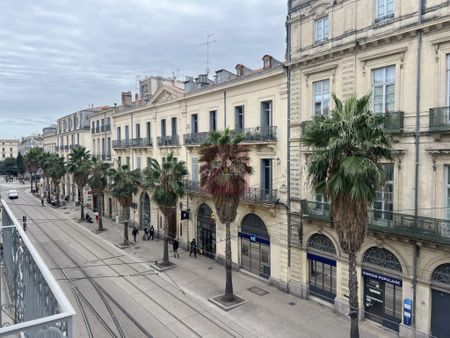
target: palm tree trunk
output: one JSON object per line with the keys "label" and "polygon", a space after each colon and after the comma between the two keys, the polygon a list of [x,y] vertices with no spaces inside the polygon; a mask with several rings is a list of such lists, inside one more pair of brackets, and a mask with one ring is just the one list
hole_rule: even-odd
{"label": "palm tree trunk", "polygon": [[356,254],[353,252],[349,252],[349,280],[348,284],[349,290],[349,299],[350,313],[351,323],[350,338],[359,338],[359,330],[358,315],[359,311],[358,292],[358,284],[356,266]]}
{"label": "palm tree trunk", "polygon": [[81,219],[84,219],[84,201],[82,196],[82,192],[79,186],[78,187],[78,199],[80,203],[81,209],[80,208],[81,212]]}
{"label": "palm tree trunk", "polygon": [[231,302],[234,301],[233,285],[232,280],[232,264],[231,241],[231,237],[230,222],[226,222],[226,240],[225,245],[226,243],[225,253],[226,259],[225,264],[226,274],[226,278],[225,295],[223,296],[223,300],[227,302]]}
{"label": "palm tree trunk", "polygon": [[[102,213],[102,203],[99,203],[98,209],[99,215],[98,231],[103,231]],[[98,199],[99,199],[98,195],[97,198]]]}
{"label": "palm tree trunk", "polygon": [[122,213],[125,219],[124,220],[124,245],[128,245],[129,243],[128,231],[129,217],[129,207],[125,207],[124,205],[123,209],[123,213]]}
{"label": "palm tree trunk", "polygon": [[30,172],[30,188],[32,194],[33,191],[33,173]]}
{"label": "palm tree trunk", "polygon": [[169,258],[168,239],[168,225],[169,215],[164,214],[165,221],[164,224],[164,239],[163,256],[163,260],[162,265],[165,266],[171,265],[170,264]]}

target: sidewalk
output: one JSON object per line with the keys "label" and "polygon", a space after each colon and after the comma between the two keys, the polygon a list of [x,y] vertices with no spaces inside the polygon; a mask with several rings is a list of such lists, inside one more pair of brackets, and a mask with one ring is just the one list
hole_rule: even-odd
{"label": "sidewalk", "polygon": [[[163,272],[190,297],[219,313],[243,329],[240,333],[245,336],[249,332],[258,337],[349,337],[350,322],[343,316],[334,312],[332,308],[285,293],[262,280],[242,272],[233,271],[233,284],[235,294],[245,299],[247,303],[227,312],[220,309],[207,300],[212,297],[223,293],[225,285],[225,271],[223,266],[210,259],[200,255],[196,258],[190,257],[188,252],[179,248],[180,258],[175,259],[170,249],[170,260],[177,264],[176,268]],[[163,245],[163,240],[142,241],[143,231],[139,231],[137,243],[122,251],[134,256],[139,260],[153,261],[162,259]],[[97,235],[92,232],[92,236],[99,236],[114,244],[122,242],[123,230],[123,224],[118,224],[107,218],[103,218],[103,225],[107,230]],[[394,334],[363,320],[360,324],[361,332],[361,337],[398,337]],[[75,220],[79,219],[80,209],[71,205],[58,210]],[[80,222],[80,225],[90,230],[96,230],[98,225],[94,223]],[[264,295],[259,295],[248,290],[255,287],[268,292]],[[130,228],[129,233],[130,239],[132,239]]]}

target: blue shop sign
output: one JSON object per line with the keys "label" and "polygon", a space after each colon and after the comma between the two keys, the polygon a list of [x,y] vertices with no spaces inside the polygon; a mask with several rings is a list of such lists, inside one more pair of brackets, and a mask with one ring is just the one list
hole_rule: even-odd
{"label": "blue shop sign", "polygon": [[330,259],[320,256],[311,253],[307,253],[307,257],[308,259],[321,262],[331,266],[336,266],[336,261],[331,259]]}
{"label": "blue shop sign", "polygon": [[261,243],[261,244],[270,245],[270,240],[263,238],[257,236],[257,235],[238,232],[239,237],[248,239],[249,240],[252,242]]}
{"label": "blue shop sign", "polygon": [[362,270],[363,277],[364,276],[365,276],[382,281],[387,283],[392,284],[399,287],[402,287],[402,280],[397,279],[392,277],[387,276],[371,271],[366,270]]}

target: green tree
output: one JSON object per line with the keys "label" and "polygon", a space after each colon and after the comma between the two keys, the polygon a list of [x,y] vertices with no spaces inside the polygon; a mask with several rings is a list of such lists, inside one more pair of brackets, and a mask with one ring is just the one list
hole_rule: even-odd
{"label": "green tree", "polygon": [[308,175],[316,192],[323,193],[331,203],[331,213],[334,226],[338,236],[341,249],[349,256],[349,300],[351,323],[350,337],[354,338],[359,337],[358,310],[358,284],[356,268],[356,256],[364,241],[367,230],[368,216],[368,207],[375,199],[377,190],[381,189],[385,183],[385,174],[380,160],[392,160],[391,137],[384,128],[385,117],[369,111],[370,94],[357,99],[354,95],[342,103],[337,97],[333,95],[335,107],[330,116],[317,116],[305,125],[305,132],[302,139],[303,143],[314,150],[307,165]]}
{"label": "green tree", "polygon": [[23,177],[26,171],[25,162],[24,158],[20,152],[19,150],[17,157],[16,158],[16,162],[17,172],[21,179],[23,179]]}
{"label": "green tree", "polygon": [[145,169],[143,174],[144,178],[144,187],[152,189],[152,199],[157,203],[160,210],[165,217],[164,228],[164,241],[163,260],[162,265],[166,266],[170,264],[168,250],[168,242],[169,238],[168,233],[168,222],[172,213],[176,211],[177,203],[179,199],[184,195],[184,178],[188,173],[185,162],[176,160],[173,155],[173,153],[169,153],[165,160],[161,165],[155,159],[151,159],[150,166]]}
{"label": "green tree", "polygon": [[35,181],[35,189],[37,190],[36,174],[40,167],[40,159],[42,155],[43,151],[41,148],[37,147],[33,147],[26,153],[24,157],[25,161],[25,166],[30,175],[30,179],[31,191],[33,191],[33,181]]}
{"label": "green tree", "polygon": [[236,135],[227,129],[223,132],[212,132],[209,137],[208,141],[200,147],[199,152],[201,165],[200,170],[202,189],[212,195],[217,215],[226,228],[225,257],[226,282],[225,293],[221,300],[231,303],[235,299],[233,291],[232,274],[231,231],[231,223],[235,221],[237,210],[241,196],[248,187],[246,178],[253,173],[253,169],[249,164],[250,160],[248,155],[249,149],[247,146],[240,144],[243,139],[241,135]]}
{"label": "green tree", "polygon": [[102,206],[104,195],[105,190],[108,184],[108,175],[110,168],[109,164],[101,161],[94,157],[92,160],[91,175],[88,180],[88,184],[92,190],[92,194],[99,200],[98,207],[99,205],[99,218],[98,231],[103,231],[102,212]]}
{"label": "green tree", "polygon": [[139,170],[130,171],[128,165],[122,165],[117,168],[113,168],[109,171],[109,175],[112,180],[112,183],[110,187],[110,190],[112,194],[119,202],[122,208],[122,217],[124,221],[124,245],[129,245],[128,231],[128,227],[130,216],[130,209],[132,202],[132,197],[136,194],[138,190],[138,186],[141,182],[141,174]]}
{"label": "green tree", "polygon": [[49,162],[50,154],[51,153],[45,152],[44,151],[39,159],[39,165],[42,170],[44,182],[45,189],[47,198],[47,202],[50,202],[51,189],[50,188],[50,176],[49,171],[51,167],[52,163]]}
{"label": "green tree", "polygon": [[78,200],[80,201],[81,209],[81,219],[84,219],[84,197],[83,190],[87,183],[91,172],[92,162],[91,156],[89,152],[85,147],[79,146],[74,147],[69,155],[69,159],[67,165],[67,169],[69,173],[73,175],[73,179],[78,187]]}
{"label": "green tree", "polygon": [[17,176],[17,169],[16,162],[15,158],[13,158],[9,157],[11,158],[6,158],[1,162],[0,169],[1,174],[6,175],[9,177],[12,176]]}
{"label": "green tree", "polygon": [[59,196],[60,195],[59,188],[62,177],[66,174],[66,169],[64,157],[60,156],[57,154],[51,154],[47,157],[45,166],[48,175],[51,179],[56,191],[56,202],[59,207],[60,203]]}

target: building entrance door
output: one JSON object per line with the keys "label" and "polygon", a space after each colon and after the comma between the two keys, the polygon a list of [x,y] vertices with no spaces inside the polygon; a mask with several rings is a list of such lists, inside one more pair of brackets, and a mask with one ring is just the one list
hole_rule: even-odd
{"label": "building entrance door", "polygon": [[213,214],[212,210],[207,204],[202,204],[199,208],[197,214],[197,245],[199,250],[201,254],[211,259],[215,259],[216,249],[216,225],[215,220],[212,216]]}
{"label": "building entrance door", "polygon": [[450,294],[438,290],[432,289],[432,306],[431,329],[431,333],[434,337],[441,338],[448,337],[450,330],[450,322],[449,318],[448,309],[450,309]]}
{"label": "building entrance door", "polygon": [[145,192],[141,194],[140,205],[140,227],[143,228],[147,226],[150,226],[150,220],[151,222],[150,215],[150,200],[149,195]]}
{"label": "building entrance door", "polygon": [[368,277],[366,276],[364,286],[364,298],[365,314],[366,318],[372,320],[381,324],[382,323],[384,303],[384,282]]}

